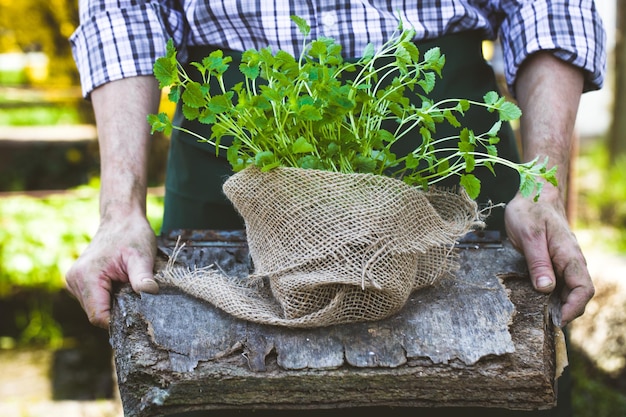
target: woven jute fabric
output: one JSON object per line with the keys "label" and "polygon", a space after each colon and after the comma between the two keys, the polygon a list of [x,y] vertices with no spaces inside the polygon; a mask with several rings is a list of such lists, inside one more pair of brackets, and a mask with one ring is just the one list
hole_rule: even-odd
{"label": "woven jute fabric", "polygon": [[260,323],[293,327],[312,327],[382,319],[400,310],[415,290],[432,284],[441,277],[454,271],[458,265],[452,249],[457,240],[480,223],[480,215],[475,202],[462,192],[435,190],[424,191],[395,179],[379,175],[338,173],[326,171],[291,168],[279,168],[263,172],[253,166],[229,177],[223,186],[224,192],[244,219],[253,272],[246,278],[225,276],[218,265],[200,269],[176,267],[173,262],[156,276],[161,283],[174,285],[192,295],[210,302],[219,308],[239,318]]}

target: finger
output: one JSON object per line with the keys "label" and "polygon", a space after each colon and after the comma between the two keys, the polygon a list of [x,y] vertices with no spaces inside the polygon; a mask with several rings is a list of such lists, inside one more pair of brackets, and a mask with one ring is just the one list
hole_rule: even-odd
{"label": "finger", "polygon": [[552,262],[545,239],[543,240],[534,240],[525,242],[522,250],[528,266],[530,278],[534,288],[538,291],[546,293],[553,291],[556,285],[556,278]]}
{"label": "finger", "polygon": [[110,324],[110,295],[108,291],[106,291],[106,297],[94,297],[92,301],[87,302],[83,304],[83,309],[85,310],[91,324],[104,329],[108,329]]}
{"label": "finger", "polygon": [[571,262],[564,271],[565,286],[562,295],[563,304],[561,309],[563,326],[572,321],[583,314],[586,306],[589,301],[594,296],[595,290],[588,271],[584,262]]}
{"label": "finger", "polygon": [[158,293],[159,289],[157,282],[154,278],[153,269],[153,259],[147,256],[136,255],[129,258],[126,266],[129,280],[134,291],[138,293],[143,292],[154,294]]}
{"label": "finger", "polygon": [[69,291],[77,300],[85,312],[90,323],[100,328],[108,329],[110,320],[110,303],[111,301],[110,290],[107,285],[102,286],[97,284],[93,286],[83,280],[67,279],[67,287]]}

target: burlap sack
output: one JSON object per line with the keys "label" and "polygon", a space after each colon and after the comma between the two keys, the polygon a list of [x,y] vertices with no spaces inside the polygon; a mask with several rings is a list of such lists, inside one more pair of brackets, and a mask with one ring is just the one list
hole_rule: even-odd
{"label": "burlap sack", "polygon": [[175,285],[195,296],[206,300],[236,317],[260,323],[298,327],[310,327],[382,319],[401,309],[413,291],[433,283],[442,276],[454,270],[457,264],[452,252],[455,241],[477,225],[480,219],[476,203],[464,193],[422,190],[386,176],[362,174],[349,174],[292,168],[279,168],[264,173],[254,167],[250,167],[229,178],[224,185],[224,191],[245,220],[247,237],[254,273],[246,279],[227,277],[219,271],[219,266],[196,270],[168,267],[157,277],[160,282]]}

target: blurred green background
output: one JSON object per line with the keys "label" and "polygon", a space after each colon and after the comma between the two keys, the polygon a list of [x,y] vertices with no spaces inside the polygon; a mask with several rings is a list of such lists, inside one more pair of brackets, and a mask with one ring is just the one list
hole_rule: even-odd
{"label": "blurred green background", "polygon": [[[78,77],[67,39],[77,25],[77,2],[66,0],[26,0],[19,2],[0,0],[0,376],[0,416],[50,416],[56,400],[81,400],[79,408],[69,408],[65,402],[58,415],[70,417],[75,413],[85,413],[85,407],[96,407],[88,412],[95,416],[121,416],[111,369],[111,354],[106,333],[89,325],[80,307],[64,290],[64,274],[84,249],[98,226],[98,199],[99,170],[97,140],[91,107],[81,96]],[[618,121],[626,119],[626,109],[618,104],[624,81],[614,74],[626,73],[622,58],[612,53],[606,90],[611,96],[606,109],[592,102],[581,110],[582,116],[591,117],[592,130],[582,126],[577,137],[576,157],[572,162],[568,211],[572,225],[588,255],[598,290],[597,301],[590,304],[587,315],[573,323],[570,358],[574,381],[573,401],[577,417],[626,417],[626,286],[622,278],[626,268],[626,137]],[[149,219],[156,233],[160,232],[162,208],[162,187],[168,141],[166,137],[155,135],[152,149],[148,206]],[[41,390],[33,381],[47,380]],[[591,107],[599,116],[583,114]],[[32,404],[47,404],[42,412]],[[14,388],[20,380],[24,383],[24,389]],[[598,123],[606,116],[609,124]]]}

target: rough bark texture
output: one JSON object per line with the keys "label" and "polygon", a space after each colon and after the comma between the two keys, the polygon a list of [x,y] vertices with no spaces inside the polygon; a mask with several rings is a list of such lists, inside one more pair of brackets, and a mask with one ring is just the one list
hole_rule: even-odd
{"label": "rough bark texture", "polygon": [[[126,416],[148,417],[193,410],[235,409],[317,409],[372,406],[417,407],[465,406],[498,407],[527,410],[553,407],[556,401],[555,380],[556,365],[555,336],[549,317],[549,297],[534,291],[529,282],[524,260],[507,242],[490,241],[480,237],[455,249],[460,257],[461,268],[456,274],[414,294],[401,312],[387,320],[311,329],[290,329],[244,322],[173,288],[163,288],[158,295],[134,294],[129,287],[121,287],[115,296],[111,332],[120,392]],[[181,231],[185,247],[176,259],[191,266],[203,266],[215,262],[229,274],[243,275],[250,269],[244,235],[240,232]],[[168,256],[176,243],[174,235],[161,238],[161,252]]]}

